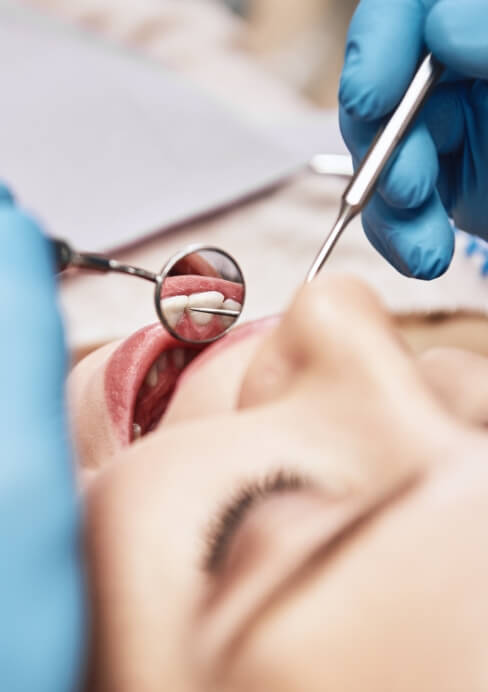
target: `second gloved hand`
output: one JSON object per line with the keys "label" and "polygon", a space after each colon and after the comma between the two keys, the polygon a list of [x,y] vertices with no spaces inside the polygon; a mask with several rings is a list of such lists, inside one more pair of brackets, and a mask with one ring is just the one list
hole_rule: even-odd
{"label": "second gloved hand", "polygon": [[488,238],[487,192],[488,186],[488,82],[488,42],[485,35],[488,22],[488,2],[481,0],[362,0],[352,20],[348,35],[345,64],[340,86],[340,120],[342,133],[357,166],[380,127],[399,101],[408,86],[426,47],[447,67],[445,80],[438,86],[426,105],[417,123],[401,145],[381,179],[376,193],[363,213],[363,227],[373,246],[404,275],[427,279],[436,278],[448,268],[454,249],[454,235],[449,216],[463,230]]}
{"label": "second gloved hand", "polygon": [[84,646],[85,613],[83,569],[80,540],[81,526],[80,509],[76,492],[64,397],[64,385],[66,356],[61,320],[56,303],[56,289],[50,245],[36,223],[16,206],[9,191],[0,184],[0,425],[0,691],[5,692],[70,692],[79,689]]}

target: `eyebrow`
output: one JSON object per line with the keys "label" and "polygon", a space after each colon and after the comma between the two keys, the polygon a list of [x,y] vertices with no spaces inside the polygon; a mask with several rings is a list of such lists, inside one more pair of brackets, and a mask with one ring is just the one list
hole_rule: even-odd
{"label": "eyebrow", "polygon": [[331,559],[343,546],[346,541],[355,535],[397,501],[406,496],[419,483],[420,477],[416,474],[412,477],[408,478],[398,487],[393,489],[377,502],[367,506],[358,514],[353,516],[332,537],[320,542],[314,549],[305,555],[303,559],[297,566],[269,595],[265,600],[260,602],[245,620],[220,655],[219,674],[225,674],[226,669],[230,668],[236,655],[256,625],[266,613],[292,593],[305,579]]}

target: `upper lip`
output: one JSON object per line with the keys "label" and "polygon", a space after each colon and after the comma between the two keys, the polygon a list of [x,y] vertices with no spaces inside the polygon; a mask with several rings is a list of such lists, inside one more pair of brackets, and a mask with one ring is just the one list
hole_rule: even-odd
{"label": "upper lip", "polygon": [[[118,436],[123,445],[129,444],[132,438],[132,428],[136,399],[146,374],[154,362],[163,352],[174,348],[183,347],[201,351],[205,346],[183,344],[164,330],[159,322],[141,329],[124,341],[113,353],[105,369],[104,390],[108,411]],[[183,294],[205,291],[219,290],[228,298],[242,301],[242,286],[219,279],[192,275],[172,277],[167,281],[164,296]]]}

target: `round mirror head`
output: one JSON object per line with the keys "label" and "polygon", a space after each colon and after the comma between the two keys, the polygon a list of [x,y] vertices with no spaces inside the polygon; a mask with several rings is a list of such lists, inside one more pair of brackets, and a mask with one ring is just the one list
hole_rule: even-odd
{"label": "round mirror head", "polygon": [[242,311],[245,298],[245,284],[242,272],[236,261],[226,252],[217,248],[202,246],[193,246],[179,253],[164,266],[157,278],[155,298],[156,309],[163,325],[174,337],[184,342],[195,344],[203,344],[215,341],[227,333],[236,322]]}

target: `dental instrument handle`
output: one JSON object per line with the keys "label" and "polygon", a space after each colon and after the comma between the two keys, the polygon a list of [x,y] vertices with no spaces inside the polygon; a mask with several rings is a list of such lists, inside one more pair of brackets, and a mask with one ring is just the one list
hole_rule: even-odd
{"label": "dental instrument handle", "polygon": [[107,258],[103,256],[77,252],[64,240],[55,238],[50,239],[53,248],[56,270],[59,274],[71,266],[103,273],[111,272],[122,273],[132,275],[155,283],[157,278],[156,274],[140,268],[129,265],[122,264],[116,260]]}
{"label": "dental instrument handle", "polygon": [[341,207],[337,220],[314,261],[306,277],[306,284],[313,280],[331,253],[337,241],[349,223],[366,205],[373,193],[379,178],[389,161],[397,146],[410,127],[444,71],[443,67],[430,52],[422,62],[400,103],[384,128],[379,132],[343,194]]}
{"label": "dental instrument handle", "polygon": [[66,241],[59,239],[51,239],[51,245],[53,250],[56,272],[60,273],[70,266],[72,257],[72,249]]}

